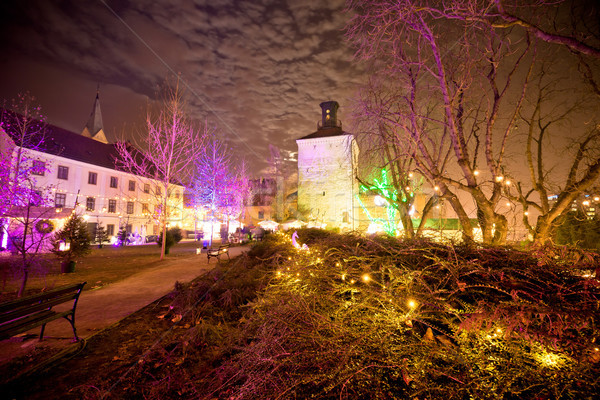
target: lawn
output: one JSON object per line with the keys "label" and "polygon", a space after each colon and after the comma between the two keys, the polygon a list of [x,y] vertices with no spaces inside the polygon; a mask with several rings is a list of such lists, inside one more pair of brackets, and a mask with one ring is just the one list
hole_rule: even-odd
{"label": "lawn", "polygon": [[[160,264],[160,247],[155,244],[119,247],[107,245],[100,249],[94,246],[91,254],[78,260],[74,273],[60,273],[60,261],[52,254],[40,256],[49,262],[44,266],[34,268],[27,282],[27,294],[35,293],[45,289],[84,281],[89,282],[83,290],[92,290],[126,278],[141,271],[155,267]],[[18,261],[16,256],[0,257],[0,272],[1,284],[0,301],[6,301],[15,297],[21,282],[20,273],[11,263]],[[186,241],[178,244],[171,248],[171,253],[165,257],[169,259],[179,259],[196,255],[196,249],[201,246],[198,242]]]}

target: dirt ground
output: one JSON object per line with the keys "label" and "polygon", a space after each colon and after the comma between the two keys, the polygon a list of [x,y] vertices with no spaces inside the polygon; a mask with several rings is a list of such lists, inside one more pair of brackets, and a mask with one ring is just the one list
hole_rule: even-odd
{"label": "dirt ground", "polygon": [[[44,347],[38,347],[35,352],[16,358],[1,367],[0,374],[2,381],[0,388],[0,398],[5,399],[52,399],[56,398],[67,399],[98,398],[109,393],[113,385],[117,386],[120,380],[126,380],[128,370],[142,359],[144,354],[159,340],[164,333],[172,329],[177,329],[171,321],[161,317],[168,309],[171,300],[165,296],[115,324],[89,337],[82,343],[76,343],[65,349],[56,348],[50,343]],[[10,382],[5,382],[9,379],[15,379]],[[53,360],[59,355],[59,360]]]}

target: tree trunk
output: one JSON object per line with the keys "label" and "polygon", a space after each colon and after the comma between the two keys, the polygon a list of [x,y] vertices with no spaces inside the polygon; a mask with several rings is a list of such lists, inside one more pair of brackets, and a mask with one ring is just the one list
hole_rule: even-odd
{"label": "tree trunk", "polygon": [[453,209],[457,215],[460,223],[463,230],[463,236],[466,241],[474,241],[473,232],[470,220],[468,216],[458,198],[454,193],[448,191],[449,194],[447,198]]}
{"label": "tree trunk", "polygon": [[18,292],[17,297],[22,297],[25,292],[26,285],[28,280],[29,271],[29,267],[27,266],[23,268],[23,276],[20,287]]}

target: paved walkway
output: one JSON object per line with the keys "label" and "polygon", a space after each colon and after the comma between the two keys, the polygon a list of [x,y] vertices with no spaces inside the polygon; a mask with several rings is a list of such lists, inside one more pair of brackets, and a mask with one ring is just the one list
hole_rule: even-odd
{"label": "paved walkway", "polygon": [[[120,320],[149,304],[172,291],[176,282],[188,282],[201,275],[217,263],[217,259],[212,257],[209,263],[205,254],[201,254],[196,257],[177,260],[169,260],[157,267],[141,272],[121,281],[108,285],[96,290],[84,291],[80,296],[75,316],[75,320],[78,336],[86,338]],[[23,341],[18,338],[0,342],[0,362],[5,361],[13,357],[26,353],[37,345],[64,347],[70,345],[73,335],[70,324],[64,318],[50,323],[46,326],[44,335],[45,339],[41,343],[36,339],[30,339]],[[250,246],[230,247],[230,257],[235,257],[248,250]],[[36,328],[30,332],[39,335],[40,328]]]}

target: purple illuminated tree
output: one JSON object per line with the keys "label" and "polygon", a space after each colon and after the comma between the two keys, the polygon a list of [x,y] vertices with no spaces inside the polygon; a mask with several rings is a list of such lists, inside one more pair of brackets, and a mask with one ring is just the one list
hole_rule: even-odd
{"label": "purple illuminated tree", "polygon": [[[194,164],[203,153],[203,146],[205,134],[194,127],[186,112],[186,105],[184,99],[184,94],[178,82],[173,86],[165,85],[162,103],[158,111],[154,112],[149,111],[146,120],[146,129],[140,141],[135,147],[128,142],[122,141],[115,144],[120,157],[116,162],[119,168],[142,178],[154,182],[151,191],[155,198],[156,202],[153,212],[162,232],[162,236],[166,237],[168,219],[175,210],[170,201],[176,197],[173,192],[178,189],[173,185],[189,181]],[[165,253],[165,241],[162,241],[160,260],[164,259]]]}
{"label": "purple illuminated tree", "polygon": [[55,228],[50,219],[56,214],[51,206],[51,186],[38,187],[37,177],[45,175],[49,170],[48,161],[42,159],[38,152],[43,151],[46,133],[45,118],[31,93],[20,94],[10,104],[10,110],[2,108],[0,118],[0,179],[3,189],[0,195],[0,207],[1,237],[8,239],[8,243],[19,256],[18,264],[22,279],[18,294],[19,298],[24,294],[31,269],[37,266],[43,267],[44,262],[38,256],[48,243],[49,233]]}
{"label": "purple illuminated tree", "polygon": [[217,218],[223,219],[227,224],[231,218],[235,218],[241,214],[249,188],[245,163],[236,166],[233,161],[233,154],[230,148],[216,137],[216,128],[209,128],[206,121],[205,128],[208,138],[204,152],[196,160],[194,177],[188,191],[195,207],[203,209],[210,220],[211,230],[209,237],[209,243],[212,247],[213,225]]}

